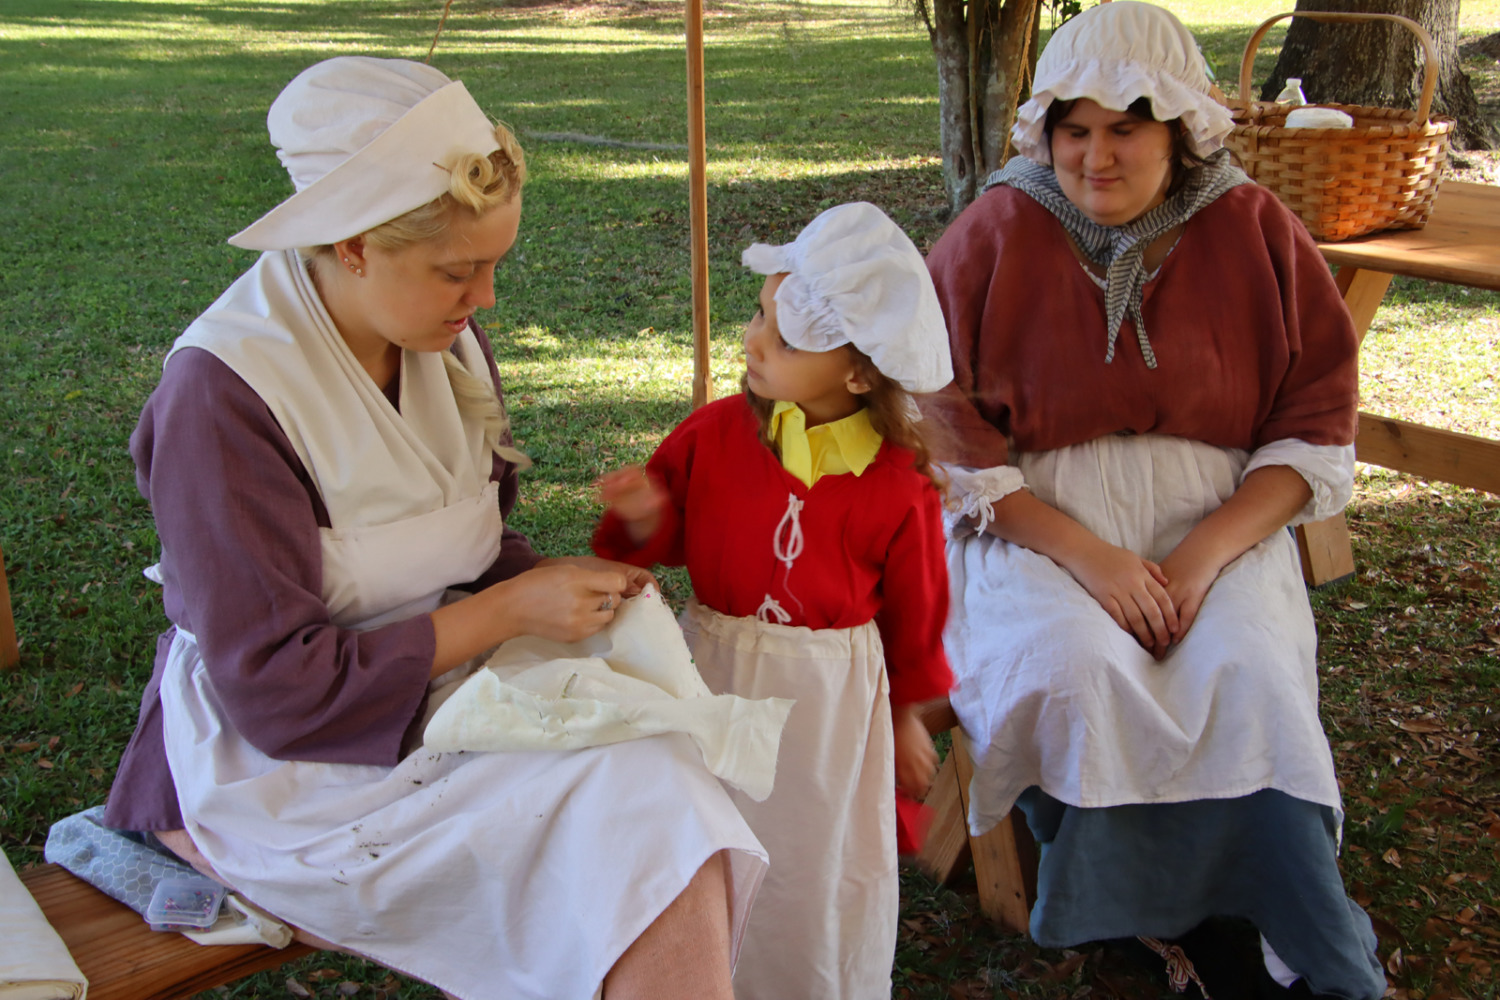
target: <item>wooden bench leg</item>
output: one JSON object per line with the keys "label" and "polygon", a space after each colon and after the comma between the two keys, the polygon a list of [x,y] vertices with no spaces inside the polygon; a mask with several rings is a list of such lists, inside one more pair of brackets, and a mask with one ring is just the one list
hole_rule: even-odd
{"label": "wooden bench leg", "polygon": [[[1028,934],[1030,907],[1035,898],[1037,859],[1036,848],[1023,814],[1013,808],[1010,814],[985,834],[970,839],[981,910],[1007,930],[1020,935]],[[962,730],[954,729],[954,746],[959,780],[967,813],[968,788],[972,775],[973,765]]]}
{"label": "wooden bench leg", "polygon": [[1326,520],[1297,526],[1295,530],[1305,583],[1312,588],[1339,582],[1354,575],[1355,567],[1351,541],[1344,515],[1340,513]]}
{"label": "wooden bench leg", "polygon": [[993,829],[976,838],[967,832],[968,788],[974,767],[961,730],[952,729],[953,747],[939,772],[927,801],[935,815],[917,864],[938,882],[947,884],[970,856],[973,860],[981,911],[1010,932],[1024,935],[1028,933],[1030,908],[1035,899],[1037,851],[1022,813],[1015,809]]}
{"label": "wooden bench leg", "polygon": [[0,549],[0,669],[14,668],[19,662],[20,654],[4,564],[3,549]]}
{"label": "wooden bench leg", "polygon": [[969,860],[970,850],[964,801],[957,775],[957,750],[949,752],[942,764],[925,801],[926,805],[933,810],[933,817],[921,850],[916,859],[917,865],[939,884],[947,885]]}

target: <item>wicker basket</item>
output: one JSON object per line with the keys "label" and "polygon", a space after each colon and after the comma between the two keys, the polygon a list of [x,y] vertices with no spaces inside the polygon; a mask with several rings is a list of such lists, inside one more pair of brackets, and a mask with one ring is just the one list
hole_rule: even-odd
{"label": "wicker basket", "polygon": [[1259,43],[1273,23],[1294,16],[1290,11],[1268,19],[1254,32],[1243,54],[1239,84],[1242,105],[1234,110],[1235,127],[1225,141],[1252,178],[1272,191],[1301,218],[1315,239],[1329,243],[1384,229],[1419,229],[1427,223],[1447,159],[1447,140],[1455,125],[1454,119],[1428,115],[1437,80],[1438,56],[1430,35],[1419,24],[1398,15],[1365,13],[1295,12],[1297,16],[1322,21],[1395,20],[1418,36],[1426,51],[1426,73],[1417,111],[1335,104],[1317,105],[1342,111],[1355,119],[1352,129],[1285,128],[1288,107],[1250,100],[1252,63]]}

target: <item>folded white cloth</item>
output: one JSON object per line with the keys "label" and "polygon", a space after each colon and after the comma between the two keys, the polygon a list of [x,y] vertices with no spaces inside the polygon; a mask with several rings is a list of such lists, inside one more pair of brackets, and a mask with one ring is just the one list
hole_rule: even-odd
{"label": "folded white cloth", "polygon": [[286,948],[294,937],[291,927],[232,891],[225,896],[223,907],[217,920],[212,926],[200,931],[181,931],[184,936],[200,945],[210,946],[264,944],[277,949]]}
{"label": "folded white cloth", "polygon": [[1354,123],[1352,116],[1333,108],[1313,107],[1299,107],[1289,113],[1285,121],[1285,128],[1352,128]]}
{"label": "folded white cloth", "polygon": [[0,852],[0,1000],[82,1000],[86,996],[88,983],[60,937],[48,922],[39,906],[21,882],[5,855]]}
{"label": "folded white cloth", "polygon": [[677,623],[653,586],[622,603],[609,627],[590,638],[570,645],[528,635],[502,644],[482,668],[462,683],[436,710],[425,728],[424,747],[440,751],[568,750],[605,745],[657,734],[679,732],[692,738],[710,772],[760,802],[771,793],[782,729],[793,702],[787,699],[751,700],[731,695],[713,695],[700,678]]}

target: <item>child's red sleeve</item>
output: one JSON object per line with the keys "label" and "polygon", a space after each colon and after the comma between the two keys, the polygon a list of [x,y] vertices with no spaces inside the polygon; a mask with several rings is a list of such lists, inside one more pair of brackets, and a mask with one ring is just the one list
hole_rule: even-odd
{"label": "child's red sleeve", "polygon": [[658,528],[643,545],[638,546],[630,536],[624,521],[611,511],[606,511],[596,528],[591,544],[596,555],[641,567],[657,565],[680,566],[685,562],[684,531],[684,513],[696,434],[696,422],[690,419],[676,428],[655,451],[646,466],[647,474],[668,493],[668,502],[663,508]]}
{"label": "child's red sleeve", "polygon": [[885,649],[891,705],[900,706],[947,696],[953,684],[953,676],[943,647],[943,630],[947,619],[949,598],[940,498],[935,488],[922,477],[922,489],[890,544],[882,578],[882,607],[876,619]]}

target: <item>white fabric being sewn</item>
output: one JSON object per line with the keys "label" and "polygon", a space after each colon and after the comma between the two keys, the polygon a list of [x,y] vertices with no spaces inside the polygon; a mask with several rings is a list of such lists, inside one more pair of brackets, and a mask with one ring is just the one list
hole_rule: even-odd
{"label": "white fabric being sewn", "polygon": [[654,586],[623,602],[608,628],[578,643],[562,643],[527,635],[502,644],[481,669],[468,678],[440,704],[425,727],[424,748],[435,751],[573,750],[616,743],[664,733],[684,733],[692,739],[710,772],[760,802],[772,791],[780,736],[792,703],[786,699],[753,699],[711,693],[699,675],[677,623]]}

